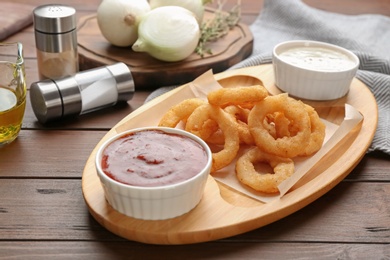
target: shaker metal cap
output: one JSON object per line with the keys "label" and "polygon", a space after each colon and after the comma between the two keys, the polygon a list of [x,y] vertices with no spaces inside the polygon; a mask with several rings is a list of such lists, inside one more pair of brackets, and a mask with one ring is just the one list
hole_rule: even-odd
{"label": "shaker metal cap", "polygon": [[48,5],[43,5],[35,8],[33,12],[34,24],[36,30],[45,33],[65,33],[74,30],[76,27],[76,10],[72,7],[64,5],[56,4],[52,4]]}
{"label": "shaker metal cap", "polygon": [[119,62],[112,65],[105,66],[111,73],[114,77],[116,81],[117,85],[118,95],[118,101],[126,101],[130,100],[133,96],[135,89],[134,81],[131,72],[129,68],[125,63]]}
{"label": "shaker metal cap", "polygon": [[81,98],[80,91],[77,84],[73,78],[69,77],[55,82],[49,79],[38,82],[32,83],[30,87],[30,100],[35,115],[39,122],[43,123],[43,124],[53,120],[62,118],[66,116],[80,114],[81,110]]}

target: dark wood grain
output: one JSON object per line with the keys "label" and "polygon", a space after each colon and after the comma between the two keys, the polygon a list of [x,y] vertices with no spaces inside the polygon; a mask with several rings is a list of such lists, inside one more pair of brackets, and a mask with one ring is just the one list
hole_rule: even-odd
{"label": "dark wood grain", "polygon": [[309,5],[322,10],[326,11],[335,12],[352,15],[365,14],[378,14],[388,16],[390,15],[390,2],[387,0],[377,0],[373,1],[361,0],[346,0],[342,1],[332,0],[306,0],[302,1]]}
{"label": "dark wood grain", "polygon": [[28,95],[25,116],[23,122],[23,129],[44,129],[48,130],[52,129],[80,129],[103,130],[108,130],[128,114],[144,104],[146,97],[151,93],[149,92],[136,90],[131,100],[118,104],[115,106],[100,110],[93,113],[89,113],[79,116],[70,117],[60,121],[56,121],[43,125],[38,122],[32,109],[30,100]]}
{"label": "dark wood grain", "polygon": [[[107,231],[92,218],[84,201],[81,186],[81,178],[84,165],[91,151],[108,130],[125,116],[141,106],[150,92],[146,91],[137,91],[133,99],[126,104],[76,118],[43,126],[37,122],[28,101],[23,127],[18,140],[8,146],[0,148],[0,259],[195,259],[314,259],[390,259],[390,156],[379,153],[367,154],[351,173],[338,185],[325,195],[301,210],[277,222],[247,233],[221,240],[200,244],[176,246],[158,246],[143,244],[125,240]],[[372,13],[390,16],[390,0],[303,0],[309,5],[322,10],[346,14]],[[33,28],[31,26],[6,39],[10,41],[20,40],[24,46],[27,80],[28,85],[38,80]],[[250,24],[255,20],[263,5],[263,1],[251,0],[242,0],[242,22]],[[101,0],[61,0],[60,2],[76,7],[78,17],[94,13]],[[49,0],[16,0],[13,2],[30,4],[36,6],[53,2]],[[237,1],[229,0],[225,3],[226,8],[232,7]]]}
{"label": "dark wood grain", "polygon": [[[304,255],[311,256],[315,255],[322,259],[373,259],[372,252],[376,252],[374,259],[385,259],[389,254],[389,246],[382,244],[347,244],[311,243],[309,244],[300,242],[292,243],[287,242],[282,244],[274,242],[253,244],[254,243],[241,242],[219,241],[201,245],[189,245],[173,247],[165,247],[124,242],[107,242],[103,243],[94,241],[83,242],[83,243],[70,241],[58,242],[54,241],[44,242],[27,241],[18,243],[8,242],[0,242],[0,251],[4,252],[3,258],[22,258],[27,254],[36,256],[36,259],[49,259],[54,255],[59,259],[68,259],[70,248],[72,251],[72,259],[83,259],[87,256],[91,259],[101,260],[112,259],[169,259],[173,260],[178,259],[220,259],[227,260],[244,259],[248,260],[253,259],[300,259]],[[287,251],[289,258],[286,258]]]}
{"label": "dark wood grain", "polygon": [[[388,206],[390,202],[390,183],[376,182],[371,183],[343,181],[326,195],[299,211],[286,218],[259,229],[237,236],[221,240],[231,242],[266,243],[271,241],[290,242],[324,243],[332,241],[336,243],[346,243],[379,244],[388,243],[388,237],[390,230],[388,219]],[[20,179],[3,179],[0,185],[0,195],[3,200],[0,210],[0,240],[75,240],[126,241],[108,232],[91,218],[82,197],[80,182],[77,178],[57,179],[31,179],[27,181]],[[362,211],[362,203],[367,200],[371,201]],[[17,197],[13,191],[18,190]]]}

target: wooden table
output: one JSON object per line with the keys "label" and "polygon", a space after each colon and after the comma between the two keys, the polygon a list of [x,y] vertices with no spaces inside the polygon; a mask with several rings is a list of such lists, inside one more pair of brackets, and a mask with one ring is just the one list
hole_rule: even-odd
{"label": "wooden table", "polygon": [[[98,224],[90,214],[84,201],[81,186],[81,179],[84,166],[91,152],[100,139],[120,120],[129,113],[141,106],[150,92],[146,91],[137,91],[133,99],[126,105],[111,108],[70,120],[44,126],[38,123],[28,102],[22,130],[18,139],[11,144],[0,149],[0,259],[49,259],[53,258],[90,259],[143,258],[182,259],[190,257],[195,258],[248,259],[270,258],[275,259],[303,258],[360,259],[381,259],[390,258],[390,157],[379,153],[367,154],[346,179],[318,200],[299,211],[277,222],[241,235],[220,240],[200,244],[173,246],[148,245],[126,240],[111,233]],[[390,2],[386,0],[340,0],[305,0],[307,4],[326,10],[348,14],[375,13],[390,16]],[[21,41],[24,45],[28,86],[33,82],[38,80],[33,28],[29,27],[6,39],[12,41]],[[242,21],[249,24],[254,21],[262,6],[262,1],[254,0],[242,0]],[[76,7],[79,16],[95,13],[100,0],[63,0],[57,1]],[[51,2],[44,0],[17,0],[13,2],[27,3],[36,6]],[[230,0],[226,7],[236,2]]]}

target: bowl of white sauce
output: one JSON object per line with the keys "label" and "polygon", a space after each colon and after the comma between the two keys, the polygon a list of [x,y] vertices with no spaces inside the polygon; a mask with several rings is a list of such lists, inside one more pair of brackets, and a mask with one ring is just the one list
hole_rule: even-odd
{"label": "bowl of white sauce", "polygon": [[311,100],[332,100],[340,98],[344,96],[348,93],[351,83],[356,74],[359,64],[359,59],[355,54],[348,50],[339,46],[322,42],[301,40],[289,41],[281,43],[275,46],[273,52],[273,63],[275,78],[275,83],[278,88],[294,97]]}

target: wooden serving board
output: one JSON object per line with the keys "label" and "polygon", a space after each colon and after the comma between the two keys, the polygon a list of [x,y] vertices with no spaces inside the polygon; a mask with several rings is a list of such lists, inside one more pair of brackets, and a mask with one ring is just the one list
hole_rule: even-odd
{"label": "wooden serving board", "polygon": [[[253,37],[247,25],[240,23],[229,31],[227,35],[209,44],[212,54],[206,54],[203,58],[195,53],[181,62],[165,62],[157,60],[145,53],[132,52],[131,47],[116,47],[110,44],[102,35],[97,23],[96,15],[88,15],[90,16],[81,17],[78,24],[78,48],[80,63],[80,68],[83,70],[111,64],[117,62],[123,62],[128,65],[132,73],[135,83],[136,89],[155,89],[162,86],[179,85],[189,82],[208,70],[212,68],[215,73],[223,71],[246,58],[252,53],[253,45]],[[210,20],[216,12],[212,9],[206,9],[204,20]]]}
{"label": "wooden serving board", "polygon": [[[185,215],[172,219],[160,221],[148,221],[131,218],[121,214],[113,209],[104,198],[104,193],[94,166],[94,159],[98,148],[103,142],[118,132],[131,128],[145,126],[142,119],[154,115],[157,123],[163,112],[158,113],[160,105],[169,101],[173,96],[185,93],[188,89],[188,85],[184,85],[169,92],[151,101],[127,116],[108,132],[95,148],[88,159],[83,173],[82,188],[85,200],[92,215],[99,223],[112,232],[127,239],[152,244],[181,244],[196,243],[219,239],[243,233],[263,226],[285,217],[309,204],[331,189],[349,174],[358,163],[364,155],[372,140],[377,126],[378,113],[375,99],[369,89],[360,81],[354,78],[348,95],[338,100],[322,102],[306,102],[315,107],[321,117],[331,122],[338,124],[344,119],[344,105],[348,103],[357,109],[364,116],[364,120],[357,126],[335,147],[285,195],[280,199],[276,199],[268,203],[263,203],[248,197],[217,182],[210,176],[208,180],[203,198],[197,207]],[[214,76],[223,87],[230,87],[240,85],[255,85],[262,81],[271,94],[277,94],[281,92],[275,87],[272,65],[263,65],[253,67],[223,72]]]}

